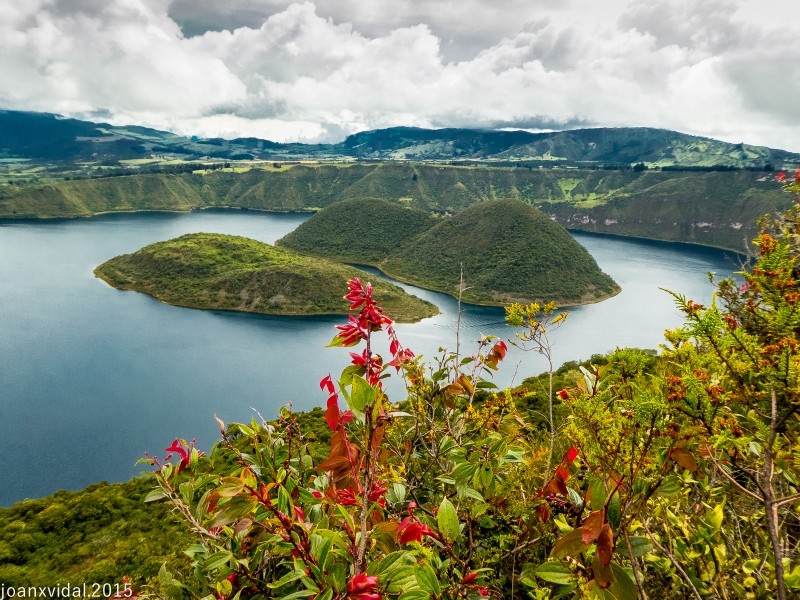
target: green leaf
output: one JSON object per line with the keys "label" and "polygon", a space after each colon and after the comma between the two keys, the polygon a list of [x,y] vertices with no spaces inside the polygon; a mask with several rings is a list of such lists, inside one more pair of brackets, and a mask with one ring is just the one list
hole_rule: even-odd
{"label": "green leaf", "polygon": [[159,500],[168,496],[161,488],[150,491],[147,495],[144,500],[144,502],[151,502]]}
{"label": "green leaf", "polygon": [[715,533],[721,528],[724,516],[723,509],[723,504],[719,504],[712,510],[706,510],[706,519],[712,526]]}
{"label": "green leaf", "polygon": [[181,498],[186,505],[190,505],[194,496],[194,489],[193,485],[191,481],[188,481],[180,484],[179,489]]}
{"label": "green leaf", "polygon": [[[631,547],[634,557],[639,558],[652,551],[653,547],[652,543],[648,538],[635,536],[630,536],[629,539]],[[624,545],[622,547],[626,549]]]}
{"label": "green leaf", "polygon": [[293,571],[288,573],[275,582],[273,583],[268,583],[267,586],[271,589],[276,589],[302,578],[305,576],[305,571]]}
{"label": "green leaf", "polygon": [[576,528],[562,536],[556,543],[552,550],[551,555],[556,558],[563,558],[567,556],[576,556],[587,549],[589,545],[583,543],[582,536],[582,528]]}
{"label": "green leaf", "polygon": [[607,590],[618,600],[638,600],[638,591],[635,584],[625,569],[612,561],[611,566],[614,577],[614,581]]}
{"label": "green leaf", "polygon": [[389,487],[386,497],[389,502],[393,504],[402,503],[405,499],[407,495],[407,489],[402,483],[394,482]]}
{"label": "green leaf", "polygon": [[226,551],[221,551],[213,554],[208,558],[204,564],[205,569],[208,571],[213,571],[227,565],[232,557],[231,553]]}
{"label": "green leaf", "polygon": [[218,527],[226,525],[253,512],[257,507],[257,502],[248,498],[237,497],[233,498],[222,506],[212,522],[211,527]]}
{"label": "green leaf", "polygon": [[680,491],[680,485],[677,478],[673,475],[666,478],[659,487],[657,491],[657,494],[662,497],[669,497],[677,495]]}
{"label": "green leaf", "polygon": [[317,563],[320,569],[325,570],[327,564],[327,560],[331,548],[333,543],[333,537],[331,536],[325,539],[321,543],[318,548],[316,554],[317,559]]}
{"label": "green leaf", "polygon": [[593,478],[589,483],[588,498],[588,503],[592,511],[597,511],[603,508],[607,499],[607,495],[604,484],[601,480]]}
{"label": "green leaf", "polygon": [[398,600],[425,600],[431,597],[429,593],[421,590],[415,590],[404,593],[399,596]]}
{"label": "green leaf", "polygon": [[424,564],[416,570],[416,575],[417,583],[421,589],[432,595],[437,596],[441,595],[441,589],[439,581],[432,567],[428,564]]}
{"label": "green leaf", "polygon": [[292,502],[288,492],[283,485],[278,487],[277,500],[277,504],[278,510],[284,513],[284,514],[291,515]]}
{"label": "green leaf", "polygon": [[313,596],[317,593],[315,590],[301,590],[282,597],[278,600],[293,600],[297,598],[301,598]]}
{"label": "green leaf", "polygon": [[607,517],[610,525],[613,530],[618,529],[621,521],[621,512],[619,495],[615,494],[609,503],[607,511]]}
{"label": "green leaf", "polygon": [[363,412],[365,407],[369,404],[374,403],[376,396],[376,390],[369,385],[362,377],[354,376],[352,380],[352,391],[347,402],[349,407],[353,410],[359,412]]}
{"label": "green leaf", "polygon": [[[463,490],[463,496],[473,499],[479,502],[483,502],[484,498],[478,491],[472,488],[466,487]],[[458,496],[461,496],[460,492]]]}
{"label": "green leaf", "polygon": [[562,585],[572,583],[576,580],[568,565],[560,561],[546,562],[537,567],[534,573],[541,579],[548,582]]}
{"label": "green leaf", "polygon": [[319,595],[315,597],[315,600],[332,600],[333,596],[333,592],[332,588],[325,588]]}
{"label": "green leaf", "polygon": [[577,491],[573,489],[568,487],[568,492],[569,500],[574,504],[580,508],[583,504],[583,500],[580,495]]}
{"label": "green leaf", "polygon": [[476,384],[476,388],[481,389],[499,389],[497,385],[491,382],[487,381],[481,381]]}
{"label": "green leaf", "polygon": [[459,522],[457,512],[453,504],[445,497],[440,504],[437,516],[437,522],[440,531],[447,541],[451,542],[458,538],[460,533],[459,526]]}

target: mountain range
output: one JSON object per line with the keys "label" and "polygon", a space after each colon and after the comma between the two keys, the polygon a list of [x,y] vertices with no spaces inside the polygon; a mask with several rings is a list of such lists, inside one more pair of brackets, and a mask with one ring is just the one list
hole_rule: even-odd
{"label": "mountain range", "polygon": [[188,160],[210,159],[287,161],[310,160],[379,160],[508,162],[530,166],[628,167],[640,163],[650,168],[745,169],[783,169],[800,162],[798,153],[741,143],[737,144],[656,128],[598,128],[545,132],[462,129],[429,129],[398,127],[357,133],[336,144],[278,143],[253,137],[232,139],[186,137],[146,127],[112,125],[62,117],[53,114],[0,110],[0,158],[18,158],[41,162],[111,161],[165,156]]}

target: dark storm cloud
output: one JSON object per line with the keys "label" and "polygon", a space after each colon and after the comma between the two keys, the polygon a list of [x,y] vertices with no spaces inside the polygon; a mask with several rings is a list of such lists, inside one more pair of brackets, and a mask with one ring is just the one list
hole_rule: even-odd
{"label": "dark storm cloud", "polygon": [[[568,0],[459,0],[317,0],[315,4],[319,15],[339,23],[352,23],[355,30],[369,37],[384,36],[394,29],[424,24],[440,39],[442,56],[445,62],[471,59],[481,51],[494,45],[503,38],[514,36],[525,22],[539,17],[543,9],[566,8],[572,3]],[[222,2],[215,0],[174,0],[169,6],[169,14],[181,27],[186,36],[200,35],[208,31],[232,30],[238,27],[259,28],[269,17],[286,9],[293,2],[285,0],[233,0]]]}

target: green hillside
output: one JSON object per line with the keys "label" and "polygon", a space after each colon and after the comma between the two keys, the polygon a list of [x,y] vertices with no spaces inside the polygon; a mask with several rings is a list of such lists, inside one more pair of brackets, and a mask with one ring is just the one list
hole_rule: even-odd
{"label": "green hillside", "polygon": [[377,264],[406,241],[436,225],[438,219],[429,213],[383,200],[371,199],[348,199],[333,204],[319,212],[295,230],[280,240],[275,244],[291,249],[356,263]]}
{"label": "green hillside", "polygon": [[7,508],[0,508],[0,583],[9,586],[26,586],[120,582],[123,576],[129,576],[137,589],[150,578],[154,578],[163,564],[187,566],[189,560],[180,552],[194,539],[164,504],[142,502],[152,488],[151,479],[137,478],[128,482],[110,485],[103,483],[94,484],[79,492],[60,491],[46,498],[24,501]]}
{"label": "green hillside", "polygon": [[515,200],[498,200],[474,205],[453,217],[444,220],[431,229],[408,241],[379,265],[387,274],[457,296],[460,268],[463,263],[465,282],[469,288],[462,294],[465,301],[483,304],[503,304],[553,301],[562,306],[596,302],[618,293],[620,289],[613,280],[602,272],[591,255],[560,226],[530,206]]}
{"label": "green hillside", "polygon": [[529,205],[516,200],[499,200],[477,203],[452,217],[432,217],[426,213],[379,200],[346,200],[325,208],[277,243],[304,253],[375,265],[391,276],[411,283],[457,296],[461,265],[468,288],[463,295],[465,301],[481,304],[500,304],[556,301],[561,306],[599,301],[618,292],[619,288],[608,276],[602,273],[589,253],[560,226]]}
{"label": "green hillside", "polygon": [[[369,278],[368,274],[357,269],[329,261],[309,258],[250,239],[236,236],[199,233],[149,245],[132,254],[118,256],[97,267],[94,273],[113,287],[144,292],[168,304],[197,308],[231,310],[281,315],[348,314],[349,303],[341,297],[347,292],[346,282],[354,277]],[[415,322],[439,313],[435,306],[405,292],[396,286],[378,279],[375,283],[375,294],[391,317],[400,322]]]}
{"label": "green hillside", "polygon": [[299,166],[277,170],[254,168],[242,173],[216,171],[203,173],[137,175],[99,179],[87,179],[0,187],[0,217],[74,217],[119,210],[187,210],[208,207],[235,207],[273,211],[313,211],[343,200],[381,199],[407,207],[443,215],[457,213],[473,204],[493,199],[514,198],[533,205],[569,228],[674,241],[692,242],[739,250],[757,233],[756,220],[760,215],[784,209],[789,201],[771,174],[751,171],[723,172],[678,172],[656,171],[503,168],[439,166],[405,163]]}

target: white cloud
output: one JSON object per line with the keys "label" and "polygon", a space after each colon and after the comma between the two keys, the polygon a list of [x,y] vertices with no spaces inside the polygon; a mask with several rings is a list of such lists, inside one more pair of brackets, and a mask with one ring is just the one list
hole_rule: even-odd
{"label": "white cloud", "polygon": [[[339,5],[338,18],[326,16],[311,2],[287,5],[275,1],[261,24],[185,37],[171,15],[167,0],[56,1],[0,0],[0,105],[10,108],[61,112],[74,115],[111,114],[113,122],[150,125],[188,134],[229,137],[254,135],[280,141],[336,141],[354,131],[398,125],[437,126],[514,126],[539,128],[584,123],[603,126],[655,126],[726,139],[800,150],[800,109],[784,89],[800,89],[800,42],[767,20],[757,21],[750,12],[752,1],[701,0],[639,1],[626,6],[603,2],[605,11],[575,3],[463,2],[364,2],[374,11],[354,24],[343,19],[352,3],[318,0],[329,15]],[[487,23],[480,40],[509,30],[463,61],[449,61],[443,50],[451,37],[478,29],[483,16]],[[386,21],[397,26],[376,32],[379,7],[387,8]],[[451,24],[433,15],[432,4],[453,17]],[[510,16],[496,7],[515,7],[521,12]],[[455,18],[457,5],[465,14]],[[428,20],[414,23],[414,15]]]}

